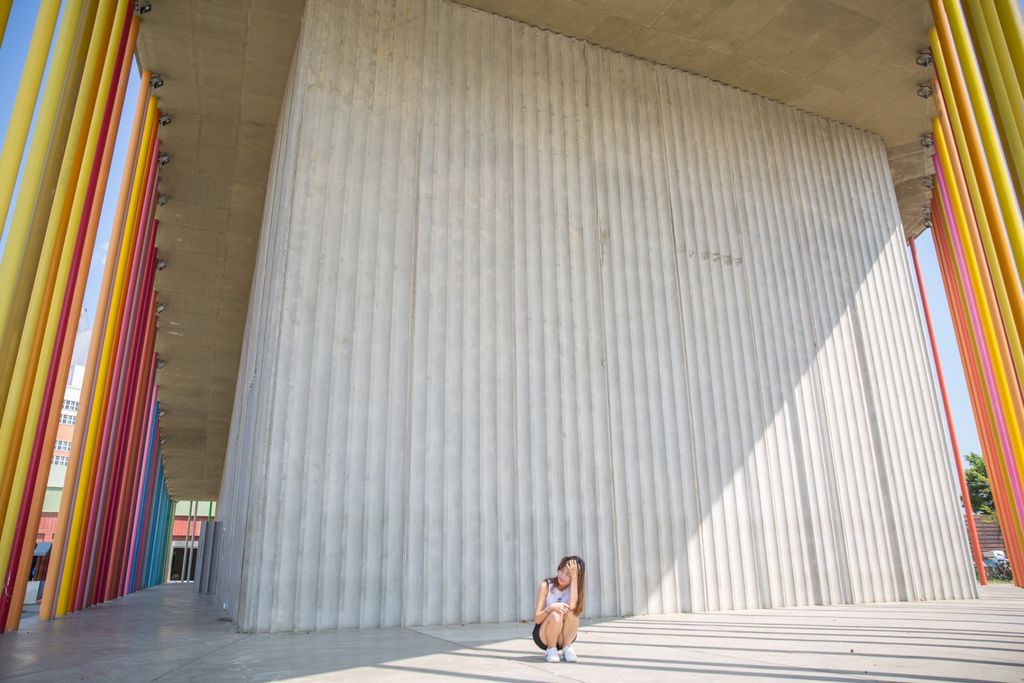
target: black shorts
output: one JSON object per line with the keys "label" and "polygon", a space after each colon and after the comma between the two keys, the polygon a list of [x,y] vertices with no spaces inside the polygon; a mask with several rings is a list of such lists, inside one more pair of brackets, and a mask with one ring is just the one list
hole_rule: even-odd
{"label": "black shorts", "polygon": [[[540,636],[540,632],[541,624],[535,624],[533,631],[533,639],[536,645],[542,650],[547,650],[547,647],[542,640]],[[575,636],[572,642],[574,643],[577,638]]]}

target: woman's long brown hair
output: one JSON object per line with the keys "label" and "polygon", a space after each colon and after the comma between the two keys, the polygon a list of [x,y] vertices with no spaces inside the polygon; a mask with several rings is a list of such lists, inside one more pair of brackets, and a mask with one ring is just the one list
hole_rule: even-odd
{"label": "woman's long brown hair", "polygon": [[[580,616],[584,607],[585,581],[585,562],[578,556],[573,555],[563,557],[557,566],[557,570],[562,571],[570,561],[576,561],[578,570],[577,575],[577,604],[573,611],[576,616]],[[557,575],[546,580],[551,584],[557,586]]]}

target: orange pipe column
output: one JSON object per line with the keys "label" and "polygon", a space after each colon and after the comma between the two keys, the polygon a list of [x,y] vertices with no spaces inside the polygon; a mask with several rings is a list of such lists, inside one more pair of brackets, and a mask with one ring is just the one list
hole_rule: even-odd
{"label": "orange pipe column", "polygon": [[[118,257],[123,244],[128,208],[133,186],[141,182],[136,177],[144,172],[144,147],[149,144],[149,134],[143,139],[143,130],[150,130],[149,121],[155,111],[149,112],[150,97],[148,84],[150,73],[143,70],[128,151],[126,155],[121,187],[109,241],[109,247],[101,283],[92,337],[86,362],[78,421],[74,429],[65,486],[61,501],[51,554],[56,564],[50,568],[50,579],[44,585],[44,594],[38,619],[45,621],[53,617],[56,590],[61,582],[70,579],[64,573],[66,541],[71,514],[71,508],[79,476],[89,412],[97,408],[91,404],[104,329]],[[84,491],[79,490],[78,495],[84,495]]]}
{"label": "orange pipe column", "polygon": [[[935,230],[935,244],[955,330],[959,341],[958,345],[966,377],[973,410],[991,483],[994,501],[1001,518],[1012,518],[1012,510],[1008,505],[1004,493],[1008,489],[1001,466],[1004,456],[1000,442],[996,437],[995,416],[987,393],[982,387],[982,374],[977,343],[967,319],[965,293],[956,267],[953,262],[951,241],[953,237],[946,226],[940,210],[933,211]],[[1010,524],[1004,531],[1011,561],[1016,568],[1019,558],[1016,551],[1019,535],[1015,525]]]}
{"label": "orange pipe column", "polygon": [[947,424],[952,452],[956,467],[962,502],[965,510],[968,537],[981,585],[987,585],[987,580],[971,504],[960,450],[953,421],[940,357],[935,337],[933,325],[914,239],[910,239],[909,244],[928,332]]}
{"label": "orange pipe column", "polygon": [[[139,21],[137,17],[132,19],[122,62],[119,67],[117,83],[114,90],[110,134],[106,136],[101,158],[97,184],[87,221],[83,260],[76,277],[68,327],[69,332],[64,341],[60,359],[56,387],[60,388],[66,386],[75,339],[73,331],[77,331],[96,238],[117,130],[134,53]],[[35,539],[33,534],[25,534],[13,599],[6,626],[7,630],[16,629],[20,620],[21,611],[19,607],[23,602]],[[44,457],[37,479],[28,528],[33,530],[38,527],[52,458]],[[59,390],[53,393],[49,414],[54,417],[60,414],[60,407],[63,401],[63,393]],[[43,444],[53,443],[58,422],[50,418]],[[137,132],[133,130],[132,140],[137,136]]]}

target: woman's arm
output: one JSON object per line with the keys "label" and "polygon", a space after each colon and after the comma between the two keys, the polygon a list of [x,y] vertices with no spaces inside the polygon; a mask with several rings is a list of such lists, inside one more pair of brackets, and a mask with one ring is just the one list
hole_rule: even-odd
{"label": "woman's arm", "polygon": [[548,584],[546,580],[540,583],[535,604],[535,623],[540,624],[548,617],[548,610],[546,610],[544,605],[548,591]]}
{"label": "woman's arm", "polygon": [[570,577],[570,591],[568,607],[569,611],[575,612],[578,598],[578,570],[575,561],[570,561],[567,567]]}

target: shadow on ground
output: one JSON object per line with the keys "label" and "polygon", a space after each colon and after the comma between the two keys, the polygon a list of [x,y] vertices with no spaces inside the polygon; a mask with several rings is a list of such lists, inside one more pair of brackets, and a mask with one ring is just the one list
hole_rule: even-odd
{"label": "shadow on ground", "polygon": [[547,664],[529,637],[530,624],[516,624],[347,630],[301,634],[238,634],[211,597],[193,595],[190,585],[166,585],[47,623],[25,620],[22,631],[0,638],[0,679],[23,681],[244,681],[251,682],[344,680],[359,681],[457,680],[472,681],[643,681],[652,680],[749,681],[753,680],[828,681],[876,680],[927,683],[943,681],[1024,681],[1024,591],[1008,585],[985,588],[981,600],[669,615],[588,621],[582,629],[577,649],[581,659],[577,664]]}

